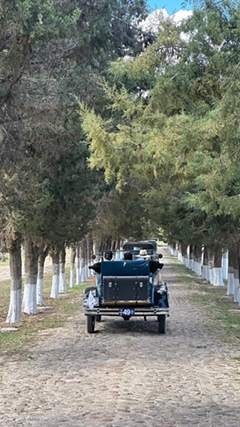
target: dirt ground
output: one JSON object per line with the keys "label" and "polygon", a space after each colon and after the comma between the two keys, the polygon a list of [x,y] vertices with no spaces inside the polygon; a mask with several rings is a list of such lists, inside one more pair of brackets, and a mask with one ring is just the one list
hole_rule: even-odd
{"label": "dirt ground", "polygon": [[80,299],[78,315],[69,318],[64,327],[52,330],[47,330],[40,334],[38,344],[30,349],[26,360],[19,360],[7,354],[0,355],[0,425],[6,427],[179,427],[239,427],[240,413],[240,351],[239,344],[232,345],[223,341],[221,334],[211,323],[211,315],[204,308],[193,305],[189,296],[194,290],[187,290],[176,273],[174,267],[168,264],[169,255],[165,252],[163,275],[169,287],[170,299],[170,316],[167,320],[167,333],[163,335],[158,333],[157,319],[145,321],[140,318],[133,318],[128,321],[118,318],[104,318],[97,324],[95,334],[88,334],[86,330],[86,321]]}
{"label": "dirt ground", "polygon": [[[6,262],[6,265],[1,265],[0,268],[0,281],[6,280],[10,279],[10,268],[8,264]],[[45,262],[45,268],[49,271],[51,267],[51,261],[48,257]],[[23,269],[23,276],[24,274],[24,267]]]}

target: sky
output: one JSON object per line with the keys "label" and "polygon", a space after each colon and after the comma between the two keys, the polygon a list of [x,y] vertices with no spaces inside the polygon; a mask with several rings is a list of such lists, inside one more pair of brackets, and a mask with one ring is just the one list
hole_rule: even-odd
{"label": "sky", "polygon": [[188,4],[188,5],[184,7],[182,6],[183,0],[148,0],[148,4],[149,6],[152,10],[165,8],[169,15],[170,15],[182,9],[183,10],[192,10],[191,5]]}

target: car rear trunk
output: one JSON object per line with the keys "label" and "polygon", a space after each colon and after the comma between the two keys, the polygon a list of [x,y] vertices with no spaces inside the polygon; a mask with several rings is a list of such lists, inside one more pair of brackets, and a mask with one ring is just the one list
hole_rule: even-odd
{"label": "car rear trunk", "polygon": [[152,285],[149,270],[149,262],[145,260],[139,260],[137,261],[126,261],[104,262],[102,264],[101,300],[101,306],[149,306],[152,301]]}
{"label": "car rear trunk", "polygon": [[106,306],[112,305],[123,306],[143,306],[150,305],[151,302],[150,299],[149,276],[124,276],[120,277],[110,276],[103,276],[102,299],[102,304]]}

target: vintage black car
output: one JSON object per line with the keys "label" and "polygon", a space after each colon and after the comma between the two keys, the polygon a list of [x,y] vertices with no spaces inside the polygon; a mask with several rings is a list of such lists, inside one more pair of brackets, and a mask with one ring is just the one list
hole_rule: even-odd
{"label": "vintage black car", "polygon": [[141,250],[146,250],[147,253],[150,259],[156,259],[160,257],[157,253],[157,241],[153,240],[149,240],[147,241],[129,242],[125,242],[123,245],[123,251],[130,251],[132,254],[134,259],[138,258],[139,255]]}
{"label": "vintage black car", "polygon": [[[159,261],[157,252],[151,243],[145,242],[147,248],[138,247],[140,242],[128,242],[123,248],[128,251],[132,251],[136,258],[132,260],[128,260],[118,259],[114,261],[101,261],[89,267],[95,271],[97,278],[97,285],[85,289],[83,299],[84,312],[87,317],[87,331],[92,334],[95,329],[95,322],[100,321],[102,316],[119,316],[126,320],[140,316],[146,320],[150,316],[155,316],[158,322],[158,329],[159,333],[166,333],[166,318],[169,314],[168,288],[166,283],[162,282],[160,271],[163,266]],[[148,253],[146,257],[142,258],[139,254],[142,249],[147,249]]]}

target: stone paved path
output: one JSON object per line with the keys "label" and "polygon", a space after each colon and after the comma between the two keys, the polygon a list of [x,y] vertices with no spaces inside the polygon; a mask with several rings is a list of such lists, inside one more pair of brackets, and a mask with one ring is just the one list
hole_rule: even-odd
{"label": "stone paved path", "polygon": [[169,285],[171,316],[167,320],[167,335],[158,334],[156,321],[131,320],[127,322],[120,319],[103,318],[103,322],[97,324],[97,333],[88,335],[86,331],[86,322],[81,308],[78,317],[70,319],[64,328],[42,333],[40,344],[31,350],[31,357],[26,361],[15,361],[10,359],[0,367],[0,426],[9,427],[157,427],[240,427],[240,379],[239,348],[221,342],[218,334],[209,331],[205,324],[206,318],[202,311],[189,303],[185,303],[185,291],[177,279],[172,268],[166,265],[168,256],[165,253],[163,275]]}

